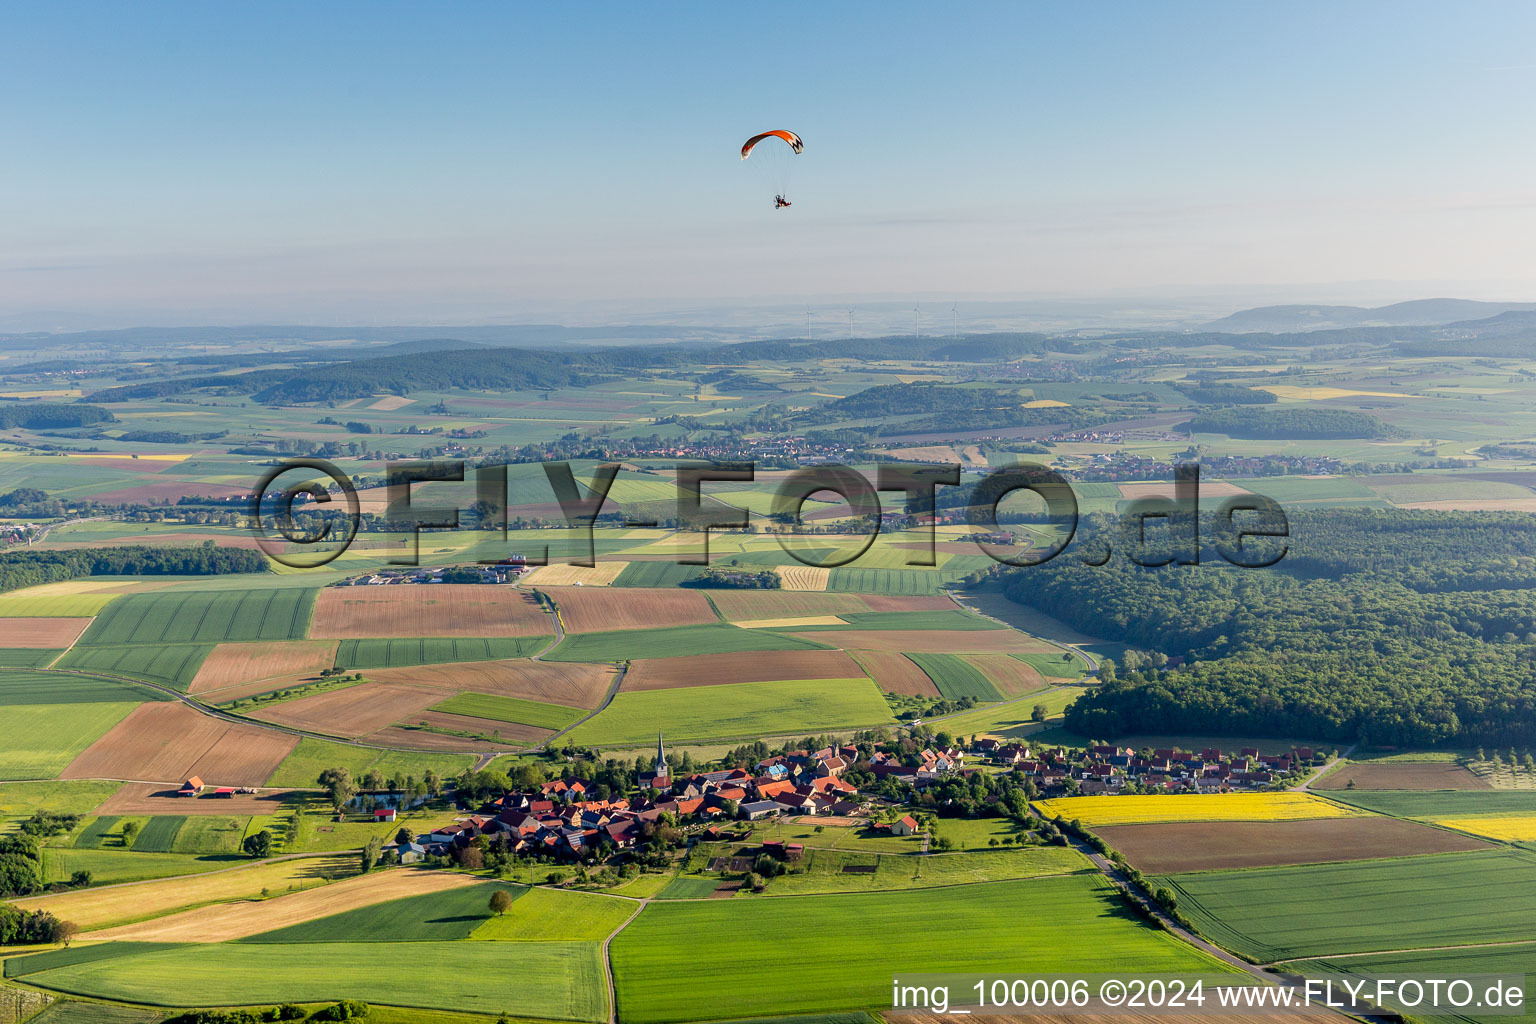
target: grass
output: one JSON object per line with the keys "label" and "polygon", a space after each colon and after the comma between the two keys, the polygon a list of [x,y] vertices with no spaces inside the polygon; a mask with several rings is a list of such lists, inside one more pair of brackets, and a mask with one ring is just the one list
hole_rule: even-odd
{"label": "grass", "polygon": [[90,870],[97,885],[165,878],[218,870],[239,865],[247,859],[240,857],[143,852],[138,850],[104,849],[67,849],[44,847],[43,854],[45,881],[67,880],[76,870]]}
{"label": "grass", "polygon": [[186,690],[203,662],[213,649],[213,644],[142,644],[137,645],[84,647],[76,645],[59,660],[58,667],[79,670],[118,673],[161,683],[182,691]]}
{"label": "grass", "polygon": [[[613,942],[610,948],[621,1018],[634,1024],[699,1020],[710,1016],[834,1012],[889,1006],[891,976],[906,973],[1051,973],[1063,971],[1145,973],[1222,973],[1218,963],[1143,924],[1122,907],[1108,883],[1094,876],[1078,876],[899,892],[651,903]],[[797,935],[837,935],[837,941],[819,944],[815,955],[795,960],[792,984],[745,984],[732,987],[729,1000],[722,1002],[714,991],[678,982],[695,973],[703,949],[713,963],[769,964],[782,962],[786,940]],[[949,932],[945,941],[919,941],[937,926]],[[1061,943],[1062,934],[1072,934],[1070,948]]]}
{"label": "grass", "polygon": [[4,709],[5,742],[0,748],[0,781],[46,779],[54,778],[84,750],[119,722],[136,706],[136,702],[12,705]]}
{"label": "grass", "polygon": [[1281,792],[1273,793],[1190,794],[1085,796],[1038,801],[1034,804],[1046,818],[1062,817],[1068,820],[1078,820],[1087,827],[1162,822],[1207,821],[1277,821],[1337,817],[1360,813],[1304,793]]}
{"label": "grass", "polygon": [[475,930],[471,938],[478,940],[514,941],[580,941],[599,942],[611,934],[636,911],[638,904],[633,900],[595,894],[572,892],[541,887],[526,890],[505,915],[490,918]]}
{"label": "grass", "polygon": [[720,878],[712,876],[680,876],[673,879],[657,894],[656,898],[664,900],[708,898],[720,884]]}
{"label": "grass", "polygon": [[354,779],[360,778],[371,769],[378,769],[386,778],[396,773],[422,778],[430,768],[445,778],[459,775],[475,763],[475,755],[374,749],[305,737],[278,767],[265,785],[276,788],[295,787],[315,787],[318,774],[328,767],[347,767]]}
{"label": "grass", "polygon": [[839,680],[798,680],[679,688],[619,693],[607,708],[569,733],[569,740],[575,744],[617,746],[652,742],[659,730],[675,742],[815,732],[828,729],[888,725],[894,721],[889,708],[870,679]]}
{"label": "grass", "polygon": [[[808,849],[798,867],[798,872],[781,875],[769,883],[767,892],[774,896],[863,891],[904,890],[1075,873],[1090,869],[1085,857],[1068,847],[1036,847],[1023,850],[989,850],[933,855],[860,853],[852,851]],[[845,872],[844,867],[875,867],[875,872]]]}
{"label": "grass", "polygon": [[375,904],[249,937],[238,941],[252,944],[354,942],[440,942],[466,939],[491,917],[488,903],[492,890],[510,887],[494,882],[439,891]]}
{"label": "grass", "polygon": [[1076,679],[1080,678],[1087,672],[1087,664],[1080,654],[1063,652],[1059,654],[1043,653],[1011,654],[1010,656],[1033,667],[1044,676],[1053,678]]}
{"label": "grass", "polygon": [[174,589],[119,597],[102,610],[76,646],[301,640],[307,632],[317,591],[309,589],[249,586],[245,589],[230,591],[186,591]]}
{"label": "grass", "polygon": [[171,847],[171,852],[193,854],[232,854],[241,852],[241,842],[245,835],[250,820],[249,816],[199,815],[188,817],[182,828],[178,830]]}
{"label": "grass", "polygon": [[634,561],[629,563],[610,585],[617,587],[640,587],[645,588],[674,587],[702,575],[703,566],[682,565],[666,561]]}
{"label": "grass", "polygon": [[944,584],[958,581],[964,574],[933,569],[889,569],[846,567],[833,568],[826,589],[830,592],[864,593],[882,595],[911,596],[932,595],[940,592]]}
{"label": "grass", "polygon": [[115,680],[64,673],[27,671],[0,671],[0,706],[22,704],[37,705],[50,704],[117,703],[129,701],[170,700],[174,698],[153,689]]}
{"label": "grass", "polygon": [[1435,819],[1481,815],[1503,815],[1536,814],[1536,792],[1528,791],[1473,790],[1453,791],[1385,791],[1339,790],[1328,793],[1330,798],[1362,809],[1399,817]]}
{"label": "grass", "polygon": [[142,853],[171,853],[175,847],[177,836],[188,821],[187,816],[154,816],[143,828],[134,842],[133,850]]}
{"label": "grass", "polygon": [[974,666],[955,655],[938,653],[908,653],[907,657],[911,660],[929,676],[944,697],[954,700],[964,697],[970,697],[983,701],[997,701],[1002,699],[1002,695],[991,681]]}
{"label": "grass", "polygon": [[553,661],[590,662],[613,662],[632,659],[664,657],[682,654],[708,654],[753,651],[827,649],[824,645],[759,629],[746,629],[723,623],[655,629],[643,629],[581,634],[567,637],[544,660]]}
{"label": "grass", "polygon": [[589,712],[583,710],[550,703],[471,692],[466,692],[433,706],[431,710],[555,730],[562,729],[578,721]]}
{"label": "grass", "polygon": [[0,668],[11,669],[33,669],[44,668],[62,653],[62,649],[0,648]]}
{"label": "grass", "polygon": [[199,944],[145,951],[28,974],[29,984],[75,994],[162,1006],[189,1006],[204,989],[188,984],[188,978],[216,978],[220,1002],[242,1005],[358,999],[373,1003],[583,1021],[601,1021],[607,1013],[603,971],[596,943],[523,943],[513,957],[499,944],[468,942],[398,942],[394,943]]}
{"label": "grass", "polygon": [[104,802],[120,788],[122,783],[114,781],[43,781],[39,782],[11,782],[0,786],[0,817],[27,817],[39,811],[76,814],[85,813]]}
{"label": "grass", "polygon": [[76,836],[71,846],[75,849],[98,849],[102,847],[106,839],[116,828],[118,824],[122,819],[118,816],[102,816],[92,819],[86,827]]}
{"label": "grass", "polygon": [[1208,938],[1257,962],[1409,948],[1536,938],[1536,854],[1504,849],[1484,852],[1426,855],[1398,859],[1162,876],[1155,884],[1173,887],[1181,910],[1193,919]]}
{"label": "grass", "polygon": [[528,657],[539,652],[553,640],[553,636],[507,638],[410,638],[343,640],[338,646],[334,665],[350,669],[365,669],[403,667],[459,662],[501,660]]}

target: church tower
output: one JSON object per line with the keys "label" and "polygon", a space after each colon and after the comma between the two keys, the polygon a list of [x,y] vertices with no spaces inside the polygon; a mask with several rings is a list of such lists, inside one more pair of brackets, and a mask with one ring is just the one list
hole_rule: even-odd
{"label": "church tower", "polygon": [[670,770],[665,755],[662,738],[662,734],[658,731],[658,738],[657,753],[654,771],[655,775],[659,778],[665,777],[670,778]]}

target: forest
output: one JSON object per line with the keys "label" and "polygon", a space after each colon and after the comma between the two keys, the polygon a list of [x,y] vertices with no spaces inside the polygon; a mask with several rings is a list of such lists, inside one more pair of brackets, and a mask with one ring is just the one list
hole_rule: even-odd
{"label": "forest", "polygon": [[187,547],[152,547],[129,545],[114,547],[52,551],[0,551],[0,593],[40,584],[101,575],[124,576],[147,575],[217,575],[268,571],[267,559],[259,551],[218,547],[210,540],[200,545]]}
{"label": "forest", "polygon": [[[1066,711],[1069,728],[1093,736],[1179,731],[1239,735],[1291,735],[1392,745],[1536,743],[1536,526],[1527,515],[1339,509],[1292,513],[1288,555],[1273,568],[1244,570],[1210,558],[1197,565],[1142,568],[1119,556],[1096,568],[1069,557],[1004,575],[1008,598],[1049,613],[1079,628],[1170,656],[1175,667],[1103,674],[1105,682]],[[1110,531],[1109,522],[1085,520],[1084,544]]]}
{"label": "forest", "polygon": [[1246,408],[1218,409],[1198,414],[1181,428],[1196,433],[1215,433],[1243,439],[1319,439],[1374,438],[1395,436],[1396,430],[1373,415],[1352,410],[1298,407],[1267,411]]}

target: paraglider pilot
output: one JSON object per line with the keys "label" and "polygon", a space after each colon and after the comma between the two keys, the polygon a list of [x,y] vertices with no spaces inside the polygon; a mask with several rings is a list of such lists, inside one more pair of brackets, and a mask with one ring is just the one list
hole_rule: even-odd
{"label": "paraglider pilot", "polygon": [[781,195],[776,195],[775,200],[775,208],[778,209],[786,208],[793,205]]}

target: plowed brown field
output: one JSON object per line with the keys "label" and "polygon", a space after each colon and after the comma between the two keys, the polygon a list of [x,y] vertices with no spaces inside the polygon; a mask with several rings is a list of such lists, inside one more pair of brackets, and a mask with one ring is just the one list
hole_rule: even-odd
{"label": "plowed brown field", "polygon": [[1057,650],[1048,644],[1013,630],[832,630],[793,634],[803,639],[853,650],[956,653],[1036,653]]}
{"label": "plowed brown field", "polygon": [[866,612],[869,608],[860,596],[851,594],[773,590],[721,590],[709,591],[709,597],[726,620],[736,622],[757,619],[773,619]]}
{"label": "plowed brown field", "polygon": [[484,693],[556,703],[574,707],[595,708],[602,700],[612,683],[615,671],[611,666],[574,663],[539,662],[517,659],[501,661],[472,662],[408,668],[372,670],[367,675],[376,681],[405,683],[457,693],[468,690]]}
{"label": "plowed brown field", "polygon": [[363,737],[369,743],[409,749],[435,751],[447,751],[463,753],[481,753],[505,750],[518,744],[514,743],[496,743],[442,734],[420,729],[410,729],[396,726],[392,726]]}
{"label": "plowed brown field", "polygon": [[70,647],[93,620],[88,617],[6,617],[0,646],[16,648],[41,649],[56,649]]}
{"label": "plowed brown field", "polygon": [[91,813],[99,815],[269,815],[279,813],[291,790],[269,790],[256,794],[238,794],[228,797],[212,797],[187,798],[177,796],[175,788],[160,784],[129,783],[124,785],[111,797]]}
{"label": "plowed brown field", "polygon": [[[414,725],[424,721],[434,728],[470,732],[493,737],[499,733],[500,739],[507,745],[531,745],[539,742],[554,734],[552,730],[495,720],[435,711],[424,711],[410,716],[403,724]],[[412,735],[419,735],[419,731],[412,731]]]}
{"label": "plowed brown field", "polygon": [[215,786],[261,786],[298,743],[298,738],[253,726],[227,723],[200,713],[179,702],[157,702],[142,704],[76,758],[59,776],[64,779],[103,778],[177,783],[194,775]]}
{"label": "plowed brown field", "polygon": [[869,610],[877,612],[891,612],[945,610],[954,609],[958,607],[949,597],[940,595],[916,596],[861,595],[861,600],[867,605]]}
{"label": "plowed brown field", "polygon": [[716,623],[719,619],[703,592],[695,590],[646,589],[636,588],[607,588],[599,589],[570,587],[566,588],[540,588],[554,599],[567,633],[579,633]]}
{"label": "plowed brown field", "polygon": [[859,651],[854,658],[883,691],[906,695],[940,697],[940,692],[929,676],[902,653],[883,651]]}
{"label": "plowed brown field", "polygon": [[333,664],[337,644],[333,642],[296,641],[284,643],[220,643],[203,662],[189,688],[190,693],[195,694],[274,677],[317,673]]}
{"label": "plowed brown field", "polygon": [[1005,654],[977,654],[964,656],[964,660],[978,669],[1006,696],[1023,694],[1044,688],[1048,685],[1039,671],[1029,664],[1017,660]]}
{"label": "plowed brown field", "polygon": [[370,682],[284,702],[249,712],[250,717],[296,728],[338,736],[358,737],[412,717],[418,712],[443,699],[442,691],[432,688]]}
{"label": "plowed brown field", "polygon": [[677,687],[752,682],[811,679],[856,678],[867,673],[843,651],[763,651],[699,655],[635,660],[623,680],[622,691],[656,690]]}
{"label": "plowed brown field", "polygon": [[1460,852],[1489,848],[1490,844],[1459,834],[1399,819],[1376,816],[1362,816],[1288,821],[1167,823],[1099,827],[1094,830],[1111,847],[1120,851],[1133,866],[1150,874],[1347,861],[1435,853]]}
{"label": "plowed brown field", "polygon": [[1345,765],[1313,783],[1312,788],[1320,790],[1340,790],[1348,788],[1351,781],[1358,790],[1480,790],[1493,788],[1488,782],[1459,764],[1447,763],[1359,763]]}
{"label": "plowed brown field", "polygon": [[325,588],[318,597],[310,635],[315,638],[404,637],[467,637],[534,636],[553,633],[553,623],[530,593],[505,586],[462,584],[426,584],[367,587]]}

